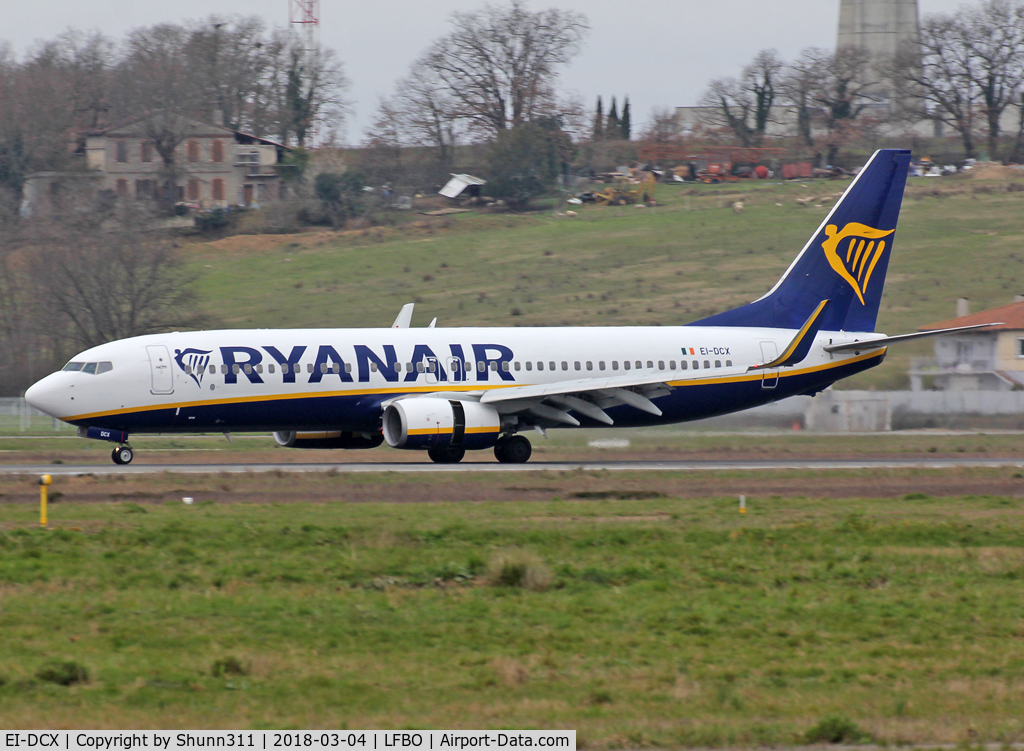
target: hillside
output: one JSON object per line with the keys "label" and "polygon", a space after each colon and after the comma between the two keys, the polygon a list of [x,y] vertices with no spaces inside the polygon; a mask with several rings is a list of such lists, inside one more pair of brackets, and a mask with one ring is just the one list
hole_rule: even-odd
{"label": "hillside", "polygon": [[[439,218],[403,214],[396,225],[346,233],[314,232],[297,235],[243,236],[189,246],[190,260],[200,275],[200,307],[218,324],[229,327],[388,326],[404,302],[418,302],[414,325],[424,326],[436,315],[441,326],[500,325],[676,325],[755,299],[772,286],[825,215],[827,207],[801,206],[795,200],[839,195],[847,181],[800,184],[753,184],[738,186],[658,186],[659,207],[577,207],[579,218],[558,218],[550,212],[527,214],[465,214]],[[956,297],[967,296],[974,311],[1005,304],[1024,289],[1024,174],[1020,180],[967,178],[913,179],[909,185],[879,321],[879,330],[899,334],[953,315]],[[930,342],[899,347],[882,368],[843,383],[846,388],[904,388],[910,356],[931,353]],[[746,207],[739,215],[730,206],[741,199]]]}

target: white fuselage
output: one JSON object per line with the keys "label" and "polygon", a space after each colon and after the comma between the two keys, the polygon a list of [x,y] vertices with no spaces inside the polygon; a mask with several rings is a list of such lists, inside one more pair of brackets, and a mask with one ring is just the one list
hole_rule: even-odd
{"label": "white fuselage", "polygon": [[789,344],[795,332],[788,329],[683,326],[679,327],[463,328],[243,330],[180,332],[138,337],[98,346],[76,356],[72,363],[110,363],[103,367],[56,372],[34,385],[26,396],[35,407],[70,423],[139,432],[188,432],[257,430],[378,430],[383,402],[405,395],[436,393],[477,395],[493,389],[594,378],[638,376],[672,385],[671,393],[654,400],[664,413],[660,418],[624,405],[617,410],[616,427],[678,422],[739,410],[795,394],[817,391],[838,379],[880,363],[885,351],[830,356],[819,346],[834,341],[877,338],[882,335],[819,332],[806,358],[795,365],[766,371],[747,369],[771,360]]}

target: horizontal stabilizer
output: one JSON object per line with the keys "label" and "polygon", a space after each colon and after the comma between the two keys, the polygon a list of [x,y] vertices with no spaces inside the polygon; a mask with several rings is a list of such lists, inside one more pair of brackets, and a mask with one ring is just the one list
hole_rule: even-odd
{"label": "horizontal stabilizer", "polygon": [[1002,325],[1002,323],[989,323],[921,332],[867,340],[825,345],[824,351],[831,353],[868,350],[886,347],[891,344],[948,334],[992,327]]}

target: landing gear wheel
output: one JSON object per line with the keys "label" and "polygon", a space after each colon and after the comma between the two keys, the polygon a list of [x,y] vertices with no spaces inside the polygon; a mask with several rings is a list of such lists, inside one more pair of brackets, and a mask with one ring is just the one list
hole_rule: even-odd
{"label": "landing gear wheel", "polygon": [[509,437],[506,436],[499,438],[493,449],[496,460],[500,463],[509,463],[508,450]]}
{"label": "landing gear wheel", "polygon": [[434,463],[458,463],[465,457],[465,449],[455,447],[447,446],[445,447],[436,447],[427,450],[428,456]]}
{"label": "landing gear wheel", "polygon": [[[499,462],[521,464],[528,462],[532,454],[532,446],[529,440],[523,436],[519,435],[515,435],[508,439],[502,452],[502,455],[498,457]],[[497,446],[496,448],[496,457],[497,455]]]}
{"label": "landing gear wheel", "polygon": [[134,457],[133,450],[128,446],[120,446],[122,447],[117,447],[112,450],[111,457],[114,463],[120,465],[126,465],[131,463]]}

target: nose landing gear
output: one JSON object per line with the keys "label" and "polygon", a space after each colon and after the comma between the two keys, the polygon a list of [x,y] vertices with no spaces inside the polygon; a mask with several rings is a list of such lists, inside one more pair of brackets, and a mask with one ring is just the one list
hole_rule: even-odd
{"label": "nose landing gear", "polygon": [[113,463],[120,465],[126,465],[131,463],[134,457],[133,451],[131,447],[127,445],[122,445],[124,446],[116,447],[112,450],[111,456]]}

